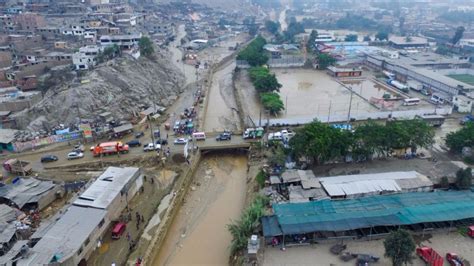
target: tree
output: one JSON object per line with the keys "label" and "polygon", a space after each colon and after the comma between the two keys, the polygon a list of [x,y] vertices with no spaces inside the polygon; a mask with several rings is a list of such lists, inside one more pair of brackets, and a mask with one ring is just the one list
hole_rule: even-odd
{"label": "tree", "polygon": [[269,111],[270,113],[274,115],[283,110],[284,110],[284,105],[278,93],[273,92],[265,92],[260,94],[261,101],[264,108],[265,109]]}
{"label": "tree", "polygon": [[380,41],[387,40],[388,40],[388,32],[383,31],[379,31],[375,36],[375,39]]}
{"label": "tree", "polygon": [[449,181],[448,177],[444,176],[443,176],[440,181],[439,185],[441,188],[445,188],[445,189],[449,187]]}
{"label": "tree", "polygon": [[265,23],[265,27],[270,33],[275,34],[279,32],[280,28],[280,24],[279,22],[275,22],[270,20],[267,20]]}
{"label": "tree", "polygon": [[463,148],[466,147],[470,147],[470,148],[474,147],[474,123],[467,123],[463,128],[455,132],[448,133],[446,137],[446,144],[450,149],[453,152],[457,153],[461,153]]}
{"label": "tree", "polygon": [[293,42],[294,40],[294,36],[298,34],[303,33],[305,32],[303,24],[299,22],[297,22],[295,17],[291,17],[287,29],[284,33],[285,39],[289,42]]}
{"label": "tree", "polygon": [[439,45],[435,51],[435,53],[437,53],[443,55],[448,55],[450,51],[449,48],[444,45]]}
{"label": "tree", "polygon": [[286,157],[287,157],[283,148],[282,147],[281,143],[275,147],[272,151],[271,155],[269,156],[267,160],[270,165],[273,166],[283,166],[285,165]]}
{"label": "tree", "polygon": [[238,60],[244,60],[248,62],[251,66],[260,66],[264,64],[269,60],[268,56],[264,53],[263,48],[263,47],[266,43],[266,41],[263,37],[259,35],[251,42],[247,46],[247,47],[240,52],[239,53],[237,57]]}
{"label": "tree", "polygon": [[471,188],[472,184],[472,169],[469,167],[465,169],[459,169],[456,173],[456,187],[461,190],[466,190]]}
{"label": "tree", "polygon": [[249,71],[249,75],[252,82],[255,88],[258,92],[268,92],[279,91],[282,85],[277,81],[275,74],[271,74],[268,68],[264,67],[252,67]]}
{"label": "tree", "polygon": [[411,36],[406,36],[405,39],[406,42],[412,42],[412,40]]}
{"label": "tree", "polygon": [[451,41],[453,45],[455,45],[460,41],[458,40],[462,39],[464,31],[465,31],[465,28],[462,26],[458,26],[456,30],[454,36],[453,36]]}
{"label": "tree", "polygon": [[318,58],[319,68],[321,69],[325,69],[329,66],[334,64],[336,61],[336,59],[330,55],[329,54],[321,53],[319,55],[318,53]]}
{"label": "tree", "polygon": [[139,46],[141,55],[145,56],[146,57],[151,57],[154,53],[154,49],[152,41],[148,38],[149,37],[144,36],[142,37],[141,37],[138,44]]}
{"label": "tree", "polygon": [[412,255],[415,250],[416,246],[413,238],[408,231],[401,229],[391,232],[384,242],[385,252],[385,256],[390,258],[393,266],[400,266],[409,263],[412,259]]}
{"label": "tree", "polygon": [[351,132],[345,130],[337,129],[327,124],[324,124],[318,121],[314,121],[301,128],[296,130],[296,135],[290,139],[290,146],[294,155],[298,158],[305,157],[318,164],[334,159],[340,159],[348,154],[349,149],[352,144],[352,140]]}
{"label": "tree", "polygon": [[307,47],[309,51],[314,51],[315,45],[315,41],[318,35],[318,33],[317,31],[313,29],[310,34],[307,42]]}
{"label": "tree", "polygon": [[236,221],[232,221],[227,227],[232,236],[231,247],[231,255],[235,254],[246,247],[248,239],[252,235],[254,231],[258,226],[261,218],[265,213],[265,208],[269,201],[268,197],[261,196],[257,196],[250,206],[245,209],[242,213],[241,217]]}
{"label": "tree", "polygon": [[363,41],[366,42],[370,42],[371,41],[371,37],[368,35],[366,36],[364,36]]}
{"label": "tree", "polygon": [[358,35],[354,34],[348,34],[350,35],[346,35],[345,40],[347,42],[356,42],[358,39]]}

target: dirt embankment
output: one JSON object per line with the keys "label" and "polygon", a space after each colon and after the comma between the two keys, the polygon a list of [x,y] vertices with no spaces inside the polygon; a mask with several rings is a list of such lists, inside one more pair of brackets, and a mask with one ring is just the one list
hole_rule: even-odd
{"label": "dirt embankment", "polygon": [[[184,76],[173,64],[169,64],[169,57],[158,55],[156,59],[152,60],[142,57],[137,60],[127,56],[110,61],[84,73],[80,77],[73,72],[66,72],[70,78],[65,81],[63,77],[66,71],[52,71],[48,79],[52,86],[48,90],[41,101],[32,107],[18,114],[17,119],[20,126],[38,129],[61,123],[65,124],[77,122],[78,118],[94,120],[101,112],[110,111],[116,118],[127,119],[138,114],[143,106],[150,106],[154,104],[168,106],[182,90],[184,83]],[[50,80],[57,80],[51,83]]]}

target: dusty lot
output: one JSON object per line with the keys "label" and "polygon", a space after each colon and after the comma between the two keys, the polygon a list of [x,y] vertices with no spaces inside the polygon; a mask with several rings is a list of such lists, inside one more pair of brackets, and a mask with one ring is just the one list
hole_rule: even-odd
{"label": "dusty lot", "polygon": [[[355,261],[344,262],[330,252],[329,250],[332,244],[325,243],[311,246],[295,247],[290,247],[283,251],[276,247],[269,247],[264,250],[264,260],[263,265],[316,265],[320,266],[341,265],[354,265]],[[468,261],[474,262],[474,240],[462,236],[454,232],[449,233],[443,232],[434,234],[431,238],[420,243],[423,245],[430,246],[434,248],[439,254],[443,256],[448,252],[455,252]],[[391,265],[391,262],[383,256],[384,253],[383,240],[375,240],[371,241],[359,242],[346,241],[347,247],[347,251],[354,253],[362,253],[375,255],[380,257],[380,261],[374,265]],[[426,265],[420,258],[414,258],[412,265],[419,266]],[[444,265],[448,265],[447,260]]]}

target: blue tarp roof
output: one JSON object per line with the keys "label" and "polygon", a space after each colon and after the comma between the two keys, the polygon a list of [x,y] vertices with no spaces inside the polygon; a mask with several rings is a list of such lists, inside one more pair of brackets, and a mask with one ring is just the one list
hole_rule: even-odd
{"label": "blue tarp roof", "polygon": [[474,193],[470,191],[439,191],[441,192],[411,193],[368,197],[346,200],[325,200],[302,203],[274,204],[273,208],[281,230],[285,234],[293,234],[323,231],[343,231],[362,228],[369,228],[375,226],[386,226],[407,225],[428,222],[455,221],[474,217]]}
{"label": "blue tarp roof", "polygon": [[262,225],[263,229],[263,233],[265,237],[279,236],[283,234],[279,226],[277,218],[275,215],[271,215],[273,216],[265,216],[261,218]]}

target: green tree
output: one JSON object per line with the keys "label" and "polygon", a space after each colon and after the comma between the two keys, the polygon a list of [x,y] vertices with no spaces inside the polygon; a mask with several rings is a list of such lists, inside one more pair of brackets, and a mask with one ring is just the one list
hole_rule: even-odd
{"label": "green tree", "polygon": [[318,121],[314,121],[297,130],[295,136],[290,141],[290,145],[293,153],[297,158],[304,157],[311,159],[314,163],[320,164],[333,159],[339,159],[348,154],[349,149],[352,145],[352,136],[350,131],[337,129],[327,124],[324,124]]}
{"label": "green tree", "polygon": [[285,39],[289,42],[293,42],[294,40],[294,36],[298,34],[303,33],[305,32],[303,24],[297,21],[295,17],[291,17],[287,29],[284,33]]}
{"label": "green tree", "polygon": [[465,29],[463,26],[459,26],[458,28],[457,26],[454,36],[452,38],[451,43],[454,45],[456,45],[459,41],[460,40],[462,39]]}
{"label": "green tree", "polygon": [[230,224],[227,227],[232,236],[231,247],[231,255],[234,255],[245,248],[247,245],[247,241],[254,231],[258,226],[260,222],[260,218],[265,214],[265,209],[269,202],[269,198],[262,196],[257,196],[257,197],[252,203],[252,204],[243,211],[241,216],[239,220],[234,221]]}
{"label": "green tree", "polygon": [[280,24],[279,22],[275,22],[271,20],[267,20],[265,23],[265,27],[270,33],[275,34],[279,32],[280,28]]}
{"label": "green tree", "polygon": [[336,59],[330,55],[329,54],[321,53],[319,55],[318,53],[318,58],[319,68],[321,69],[325,69],[329,66],[334,64],[336,61]]}
{"label": "green tree", "polygon": [[278,82],[275,75],[270,73],[269,69],[265,67],[252,67],[249,71],[249,75],[252,82],[255,88],[258,92],[266,92],[279,91],[282,85]]}
{"label": "green tree", "polygon": [[345,41],[348,42],[356,42],[358,39],[358,35],[354,34],[350,34],[345,36]]}
{"label": "green tree", "polygon": [[146,57],[151,57],[154,53],[154,48],[153,43],[148,37],[144,36],[142,37],[141,37],[138,44],[139,46],[141,55],[145,56]]}
{"label": "green tree", "polygon": [[449,187],[449,181],[448,177],[444,176],[440,179],[439,187],[440,186],[441,188],[445,188],[445,189]]}
{"label": "green tree", "polygon": [[468,147],[473,148],[474,146],[474,123],[467,123],[466,126],[459,130],[458,131],[449,133],[446,137],[446,144],[450,149],[453,152],[457,153],[461,153],[464,147]]}
{"label": "green tree", "polygon": [[445,45],[438,45],[437,50],[436,48],[435,52],[442,55],[448,55],[450,51],[450,49]]}
{"label": "green tree", "polygon": [[271,150],[271,154],[267,159],[268,163],[272,166],[284,166],[285,164],[286,159],[286,155],[284,150],[281,144],[280,145],[276,145],[274,149]]}
{"label": "green tree", "polygon": [[371,40],[371,38],[368,34],[366,37],[365,35],[363,41],[366,42],[372,41]]}
{"label": "green tree", "polygon": [[469,167],[465,169],[459,169],[456,173],[456,187],[461,190],[466,190],[471,188],[472,184],[472,169]]}
{"label": "green tree", "polygon": [[416,246],[413,238],[408,231],[401,229],[391,232],[384,242],[385,252],[385,256],[391,259],[393,266],[400,266],[407,263],[411,262]]}
{"label": "green tree", "polygon": [[266,43],[266,41],[263,37],[259,35],[251,42],[247,46],[247,47],[240,52],[237,57],[238,60],[244,60],[248,62],[251,66],[260,66],[264,64],[268,61],[268,57],[264,52],[263,47]]}
{"label": "green tree", "polygon": [[265,110],[267,110],[272,114],[274,115],[285,109],[284,105],[278,93],[272,92],[265,92],[260,94],[261,101],[263,106]]}
{"label": "green tree", "polygon": [[389,36],[388,32],[382,31],[380,31],[375,35],[375,39],[380,41],[387,40],[388,40],[388,36]]}
{"label": "green tree", "polygon": [[387,140],[386,133],[386,128],[384,125],[378,124],[370,120],[369,122],[361,125],[356,128],[354,134],[354,143],[352,149],[354,159],[359,160],[364,160],[371,159],[373,155],[378,154],[376,155],[387,156],[390,150],[389,144]]}
{"label": "green tree", "polygon": [[310,34],[307,43],[307,47],[308,51],[313,52],[315,49],[315,41],[318,35],[318,33],[317,31],[313,29]]}

